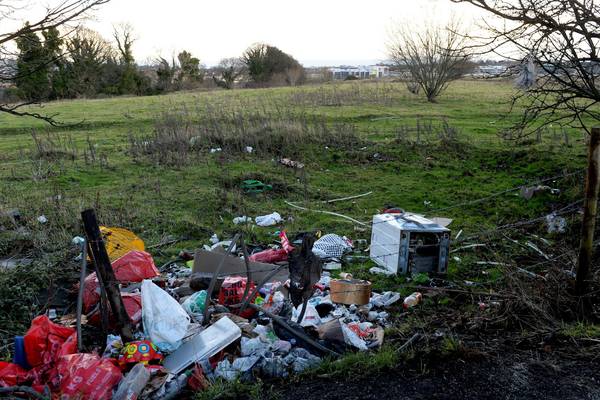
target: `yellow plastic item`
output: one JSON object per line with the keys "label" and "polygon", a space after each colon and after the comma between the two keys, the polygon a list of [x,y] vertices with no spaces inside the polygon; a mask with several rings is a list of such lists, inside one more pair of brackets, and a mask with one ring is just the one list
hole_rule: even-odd
{"label": "yellow plastic item", "polygon": [[112,262],[131,251],[138,250],[145,251],[145,244],[139,237],[129,230],[121,228],[100,226],[100,230],[106,247],[107,252],[111,261]]}

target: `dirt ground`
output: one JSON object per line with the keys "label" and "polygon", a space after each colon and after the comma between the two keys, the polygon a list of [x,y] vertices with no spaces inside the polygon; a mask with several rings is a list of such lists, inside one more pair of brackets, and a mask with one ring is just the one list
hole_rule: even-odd
{"label": "dirt ground", "polygon": [[322,399],[334,400],[385,399],[600,399],[600,375],[598,374],[600,363],[597,359],[585,359],[573,360],[533,353],[529,356],[507,354],[500,358],[475,361],[454,360],[441,363],[423,373],[399,369],[376,375],[364,376],[349,376],[335,379],[317,378],[282,387],[278,394],[280,399],[299,400]]}

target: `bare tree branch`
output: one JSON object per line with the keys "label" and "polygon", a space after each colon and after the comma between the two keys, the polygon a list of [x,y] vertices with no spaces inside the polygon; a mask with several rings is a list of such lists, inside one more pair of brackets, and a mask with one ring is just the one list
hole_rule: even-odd
{"label": "bare tree branch", "polygon": [[[0,0],[0,82],[11,82],[18,78],[22,77],[17,70],[16,60],[18,55],[13,51],[9,50],[9,44],[20,39],[25,40],[33,33],[45,32],[50,29],[59,28],[81,21],[87,14],[98,6],[108,3],[109,0],[58,0],[52,5],[48,6],[43,14],[39,19],[26,23],[19,29],[7,31],[2,31],[3,21],[14,20],[23,11],[28,9],[28,2],[17,0]],[[22,107],[33,103],[28,101],[12,105],[0,104],[0,111],[17,116],[29,116],[45,121],[53,125],[62,125],[55,120],[56,115],[44,115],[35,112],[23,111]],[[40,70],[57,61],[57,57],[62,58],[65,54],[57,54],[56,57],[51,57],[38,65]],[[63,37],[71,33],[76,28],[63,29]],[[31,69],[28,73],[35,73]]]}
{"label": "bare tree branch", "polygon": [[482,49],[501,55],[516,54],[526,68],[529,59],[533,60],[537,72],[535,84],[517,93],[512,101],[513,105],[521,105],[526,107],[522,117],[513,129],[520,136],[526,136],[550,124],[578,127],[589,131],[591,124],[598,123],[600,115],[597,106],[600,101],[600,89],[598,81],[600,74],[600,60],[597,47],[600,42],[600,5],[594,0],[451,0],[456,3],[469,3],[487,12],[492,19],[485,22],[487,36],[477,38]]}

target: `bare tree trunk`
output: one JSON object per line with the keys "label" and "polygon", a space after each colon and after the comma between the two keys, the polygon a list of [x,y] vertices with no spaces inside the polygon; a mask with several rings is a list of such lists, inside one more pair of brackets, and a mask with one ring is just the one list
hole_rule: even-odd
{"label": "bare tree trunk", "polygon": [[585,198],[580,247],[578,259],[575,290],[576,294],[580,296],[586,293],[592,258],[593,248],[593,239],[596,222],[598,195],[600,184],[600,128],[593,128],[591,133],[588,154],[588,166],[585,189]]}
{"label": "bare tree trunk", "polygon": [[81,213],[87,239],[93,261],[99,278],[99,282],[105,289],[112,312],[115,319],[124,343],[134,340],[131,321],[127,313],[118,287],[117,280],[104,244],[102,239],[95,212],[92,208]]}

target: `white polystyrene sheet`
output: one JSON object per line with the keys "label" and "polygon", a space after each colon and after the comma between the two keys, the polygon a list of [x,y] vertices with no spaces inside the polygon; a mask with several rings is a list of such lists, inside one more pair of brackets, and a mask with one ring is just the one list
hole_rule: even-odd
{"label": "white polystyrene sheet", "polygon": [[232,321],[227,317],[223,317],[203,331],[182,345],[174,352],[165,358],[163,365],[171,374],[178,374],[196,361],[210,357],[222,350],[237,339],[241,337],[241,329]]}
{"label": "white polystyrene sheet", "polygon": [[375,215],[373,219],[373,224],[377,224],[384,225],[380,228],[390,231],[406,230],[415,231],[420,231],[441,232],[448,231],[448,229],[431,220],[426,218],[421,215],[409,213],[405,213],[403,214],[383,214]]}

